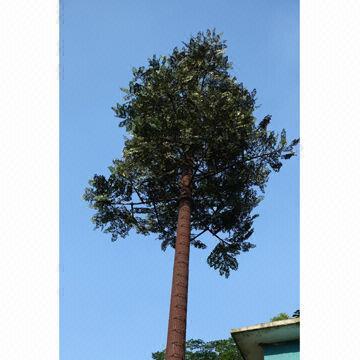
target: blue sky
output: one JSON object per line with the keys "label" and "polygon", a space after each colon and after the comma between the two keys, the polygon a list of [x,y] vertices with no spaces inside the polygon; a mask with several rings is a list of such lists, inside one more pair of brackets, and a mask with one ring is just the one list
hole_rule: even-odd
{"label": "blue sky", "polygon": [[[214,27],[221,32],[228,43],[228,55],[234,66],[233,74],[250,89],[256,88],[259,107],[256,114],[259,118],[269,113],[273,115],[272,128],[279,131],[286,127],[289,138],[299,137],[299,3],[293,0],[174,1],[171,5],[168,1],[62,0],[61,5],[61,29],[60,170],[61,174],[60,203],[60,246],[61,266],[60,289],[60,332],[61,360],[125,359],[130,360],[150,359],[152,352],[164,347],[166,339],[173,256],[173,251],[161,252],[159,240],[132,234],[128,238],[112,243],[109,236],[94,230],[90,220],[92,212],[82,200],[83,189],[94,173],[105,173],[112,160],[121,156],[124,134],[110,108],[121,99],[120,87],[126,86],[131,76],[131,67],[143,65],[152,54],[166,54],[198,31]],[[261,216],[255,221],[255,232],[251,240],[258,246],[250,252],[239,256],[239,270],[227,279],[221,277],[205,263],[208,251],[193,249],[191,253],[187,337],[208,340],[228,337],[231,328],[249,325],[265,321],[280,312],[291,313],[299,307],[299,157],[286,163],[282,170],[270,179],[264,199],[257,211]]]}

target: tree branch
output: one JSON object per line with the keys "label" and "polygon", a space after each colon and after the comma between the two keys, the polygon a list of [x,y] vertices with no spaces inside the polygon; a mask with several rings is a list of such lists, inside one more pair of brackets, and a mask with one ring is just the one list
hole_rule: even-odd
{"label": "tree branch", "polygon": [[196,239],[196,238],[200,236],[207,231],[209,230],[207,229],[204,230],[198,234],[194,237],[189,240],[192,241]]}
{"label": "tree branch", "polygon": [[154,210],[157,221],[160,228],[163,228],[163,225],[160,220],[157,209],[155,202],[152,197],[152,203]]}
{"label": "tree branch", "polygon": [[133,207],[135,205],[147,205],[152,203],[149,201],[145,201],[143,202],[138,202],[122,203],[118,204],[121,205],[126,206],[130,206]]}
{"label": "tree branch", "polygon": [[144,200],[140,194],[140,193],[136,188],[130,180],[132,186],[134,189],[136,193],[140,200],[140,201],[144,202]]}
{"label": "tree branch", "polygon": [[232,245],[229,243],[225,240],[224,240],[217,235],[217,234],[219,231],[218,232],[214,232],[210,229],[208,228],[207,230],[214,236],[219,239],[222,243],[224,243],[228,245]]}
{"label": "tree branch", "polygon": [[166,202],[175,201],[173,200],[178,200],[178,198],[165,198],[163,199],[154,199],[146,201],[137,202],[121,203],[119,205],[127,206],[142,205],[150,205],[154,203]]}
{"label": "tree branch", "polygon": [[241,163],[242,162],[246,162],[259,158],[271,155],[279,152],[279,150],[277,150],[272,152],[263,154],[249,158],[241,160],[242,161],[237,160],[230,164],[217,171],[208,173],[203,176],[202,176],[197,179],[193,179],[196,181],[201,180],[205,178],[219,174],[233,166]]}

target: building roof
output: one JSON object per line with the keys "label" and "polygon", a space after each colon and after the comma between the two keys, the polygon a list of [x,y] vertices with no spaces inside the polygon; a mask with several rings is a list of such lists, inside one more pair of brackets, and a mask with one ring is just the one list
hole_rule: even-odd
{"label": "building roof", "polygon": [[251,326],[243,327],[231,330],[231,334],[239,349],[243,360],[263,360],[263,351],[261,347],[262,344],[270,344],[295,340],[299,340],[300,336],[300,318],[293,318],[289,319],[259,324]]}

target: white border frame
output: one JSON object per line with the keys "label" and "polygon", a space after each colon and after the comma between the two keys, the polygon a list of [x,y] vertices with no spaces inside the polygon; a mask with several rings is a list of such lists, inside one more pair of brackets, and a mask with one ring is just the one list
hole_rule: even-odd
{"label": "white border frame", "polygon": [[0,358],[8,360],[18,359],[37,360],[55,360],[59,358],[59,283],[58,279],[59,247],[59,118],[58,46],[59,42],[58,7],[57,1],[17,0],[19,1],[2,1],[0,13],[0,42],[1,46],[0,67],[1,74],[0,89],[0,142],[1,146],[0,207],[1,234],[0,249]]}
{"label": "white border frame", "polygon": [[360,29],[359,25],[360,1],[356,0],[339,1],[319,0],[300,0],[301,34],[300,68],[301,96],[300,102],[301,174],[300,188],[301,220],[301,359],[357,359],[360,283],[360,241],[359,191],[360,167],[359,163],[360,147],[360,103],[359,99],[360,93]]}
{"label": "white border frame", "polygon": [[[0,209],[1,232],[0,251],[0,359],[54,360],[59,358],[59,311],[58,289],[59,193],[58,70],[58,1],[17,0],[2,3],[0,14],[0,42],[2,49],[0,60],[1,79],[0,84],[0,142],[1,146]],[[301,356],[305,359],[355,358],[359,318],[358,303],[360,283],[359,238],[359,157],[360,151],[359,128],[360,103],[358,99],[360,81],[359,26],[360,2],[356,0],[339,1],[321,0],[301,0],[301,271]]]}

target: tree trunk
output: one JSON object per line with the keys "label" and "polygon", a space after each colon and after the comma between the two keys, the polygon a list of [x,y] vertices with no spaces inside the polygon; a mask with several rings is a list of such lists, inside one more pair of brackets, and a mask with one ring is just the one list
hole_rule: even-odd
{"label": "tree trunk", "polygon": [[191,204],[191,169],[183,172],[181,180],[181,189],[178,213],[178,220],[173,273],[169,319],[166,352],[165,360],[185,360],[186,326],[187,310],[188,288],[189,264],[190,240],[190,226]]}

